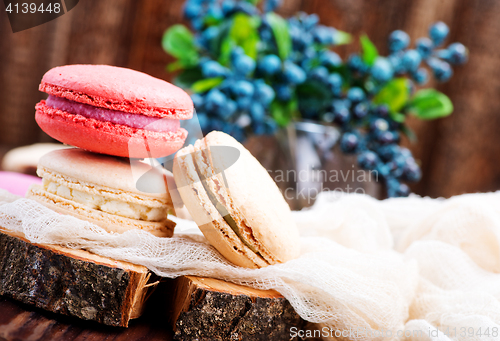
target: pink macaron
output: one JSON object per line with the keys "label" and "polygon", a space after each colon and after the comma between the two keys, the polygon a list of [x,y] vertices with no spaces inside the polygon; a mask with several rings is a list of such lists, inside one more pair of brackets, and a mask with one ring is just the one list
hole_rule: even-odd
{"label": "pink macaron", "polygon": [[36,104],[36,120],[41,129],[56,140],[93,152],[131,158],[162,157],[172,154],[182,147],[187,136],[187,131],[180,127],[180,120],[190,119],[193,114],[193,104],[188,94],[181,89],[169,83],[140,72],[129,69],[104,65],[67,65],[49,70],[43,77],[39,89],[49,94],[49,98]]}

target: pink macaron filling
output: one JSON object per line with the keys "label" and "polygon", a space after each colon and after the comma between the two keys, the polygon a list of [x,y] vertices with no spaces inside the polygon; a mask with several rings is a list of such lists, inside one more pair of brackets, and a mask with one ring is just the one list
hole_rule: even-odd
{"label": "pink macaron filling", "polygon": [[71,114],[79,115],[97,120],[131,127],[141,129],[158,132],[162,132],[177,131],[180,127],[180,121],[176,119],[159,118],[151,117],[139,114],[134,114],[120,111],[97,107],[90,105],[80,103],[60,97],[49,95],[46,101],[47,106],[64,111]]}

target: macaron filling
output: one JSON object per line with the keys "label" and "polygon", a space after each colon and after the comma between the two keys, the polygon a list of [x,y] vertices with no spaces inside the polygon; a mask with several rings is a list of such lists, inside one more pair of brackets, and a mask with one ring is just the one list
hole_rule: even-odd
{"label": "macaron filling", "polygon": [[97,120],[126,126],[139,129],[158,132],[174,132],[180,129],[180,120],[176,119],[160,118],[151,117],[139,114],[134,114],[121,111],[103,108],[81,103],[64,98],[51,95],[50,94],[46,101],[46,105],[52,108],[60,110],[70,114],[79,115]]}
{"label": "macaron filling", "polygon": [[107,198],[103,196],[95,195],[70,188],[47,179],[43,179],[43,186],[46,191],[66,199],[71,200],[90,208],[112,214],[132,219],[141,220],[152,222],[159,222],[167,219],[167,212],[166,208],[160,207],[149,207],[144,205],[122,201],[120,200]]}

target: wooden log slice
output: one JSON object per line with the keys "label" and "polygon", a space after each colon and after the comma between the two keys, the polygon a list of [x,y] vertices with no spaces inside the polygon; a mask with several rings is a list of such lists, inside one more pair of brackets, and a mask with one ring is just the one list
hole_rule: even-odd
{"label": "wooden log slice", "polygon": [[146,298],[156,283],[152,283],[151,273],[145,267],[101,257],[83,250],[75,250],[57,246],[32,244],[20,235],[0,229],[0,294],[28,304],[50,311],[94,321],[108,325],[127,327],[130,320],[138,317],[142,314]]}
{"label": "wooden log slice", "polygon": [[270,290],[259,290],[215,279],[190,276],[185,276],[172,281],[167,287],[167,293],[173,301],[166,304],[170,306],[169,317],[175,333],[174,338],[178,340],[261,340],[270,341],[291,340],[290,333],[290,328],[295,327],[302,329],[307,325],[294,310],[288,301],[276,291]]}

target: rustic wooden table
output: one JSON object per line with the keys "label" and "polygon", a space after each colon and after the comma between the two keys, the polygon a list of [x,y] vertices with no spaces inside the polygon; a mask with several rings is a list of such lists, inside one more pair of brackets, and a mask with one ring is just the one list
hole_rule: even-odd
{"label": "rustic wooden table", "polygon": [[110,341],[172,341],[172,330],[165,319],[161,318],[162,314],[157,314],[154,309],[146,309],[145,313],[141,318],[131,321],[129,328],[116,328],[57,314],[51,313],[38,309],[33,306],[23,304],[0,295],[0,341],[44,341],[48,340],[55,341],[99,341],[103,340]]}

